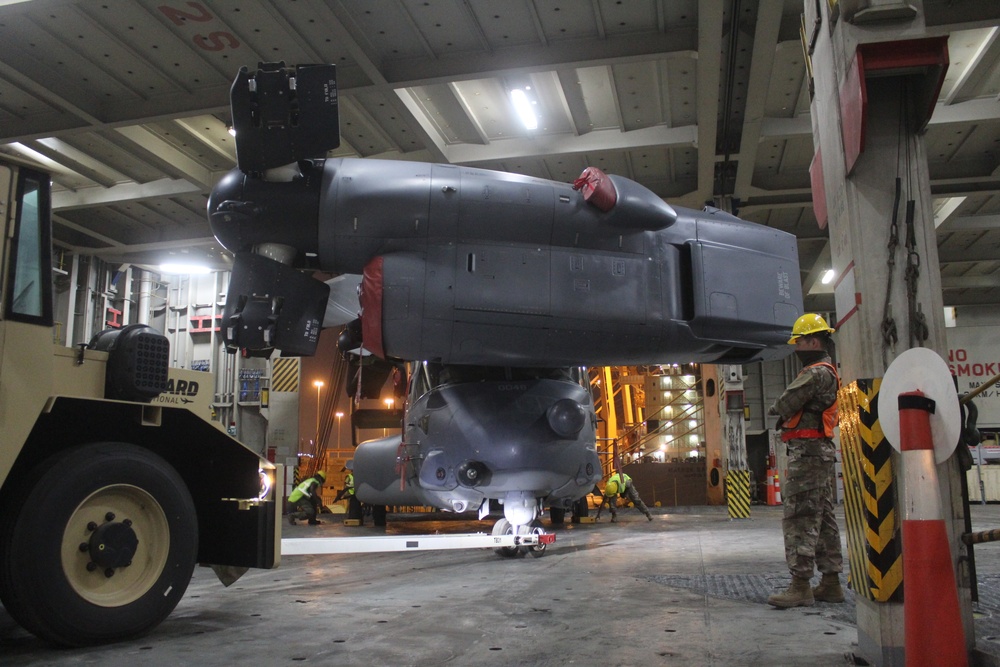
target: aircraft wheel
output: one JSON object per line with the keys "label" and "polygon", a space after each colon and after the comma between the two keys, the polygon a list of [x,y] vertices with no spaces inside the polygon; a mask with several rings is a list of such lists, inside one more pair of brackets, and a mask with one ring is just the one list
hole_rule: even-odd
{"label": "aircraft wheel", "polygon": [[550,522],[554,525],[559,525],[564,524],[565,518],[565,508],[549,507]]}
{"label": "aircraft wheel", "polygon": [[[522,527],[522,533],[539,535],[545,532],[540,521],[535,519],[530,526]],[[534,557],[538,557],[543,556],[548,545],[544,544],[538,544],[525,547],[528,553]]]}
{"label": "aircraft wheel", "polygon": [[93,645],[140,636],[158,625],[174,609],[189,584],[197,556],[197,519],[193,501],[182,479],[166,461],[151,452],[127,443],[98,443],[70,450],[47,461],[30,475],[16,497],[24,502],[7,503],[0,520],[0,598],[8,612],[26,629],[45,640],[71,646]]}
{"label": "aircraft wheel", "polygon": [[[514,534],[513,527],[506,518],[500,518],[494,525],[492,531],[492,535],[509,535]],[[507,558],[513,558],[523,554],[518,547],[501,547],[494,550],[499,556]]]}
{"label": "aircraft wheel", "polygon": [[382,527],[386,526],[387,507],[384,505],[374,505],[372,508],[372,513],[373,525]]}
{"label": "aircraft wheel", "polygon": [[576,501],[574,504],[572,523],[579,524],[581,517],[587,517],[589,514],[589,506],[588,497],[584,496]]}

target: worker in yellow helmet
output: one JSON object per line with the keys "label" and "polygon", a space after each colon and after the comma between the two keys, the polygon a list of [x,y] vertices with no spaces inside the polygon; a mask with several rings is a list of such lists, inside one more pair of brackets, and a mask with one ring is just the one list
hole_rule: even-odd
{"label": "worker in yellow helmet", "polygon": [[296,520],[308,519],[308,525],[317,525],[321,523],[317,518],[322,502],[320,493],[326,478],[325,471],[319,470],[312,476],[297,485],[288,498],[290,505],[296,510],[289,515],[289,521],[292,525],[296,525]]}
{"label": "worker in yellow helmet", "polygon": [[342,470],[347,472],[344,481],[344,488],[339,491],[333,502],[336,502],[344,498],[348,499],[347,519],[355,519],[359,521],[359,525],[363,525],[364,519],[364,510],[360,501],[356,496],[355,481],[353,470],[353,459],[347,461]]}
{"label": "worker in yellow helmet", "polygon": [[651,513],[639,496],[631,477],[622,472],[616,472],[611,475],[606,483],[601,504],[598,510],[597,518],[599,518],[605,504],[607,504],[612,517],[611,522],[617,522],[617,514],[616,509],[618,496],[624,497],[631,501],[647,518],[647,520],[652,521]]}
{"label": "worker in yellow helmet", "polygon": [[[839,376],[830,356],[832,327],[819,314],[807,313],[795,320],[789,344],[795,345],[795,354],[804,367],[770,408],[768,413],[779,417],[777,425],[786,444],[788,457],[787,472],[783,487],[783,532],[786,561],[793,581],[786,591],[770,596],[767,603],[780,608],[811,606],[817,600],[827,602],[843,602],[845,598],[839,579],[843,566],[840,535],[834,511],[836,495],[836,447],[832,439],[838,421],[837,394],[840,384]],[[811,588],[811,578],[817,569],[822,576],[818,586]]]}

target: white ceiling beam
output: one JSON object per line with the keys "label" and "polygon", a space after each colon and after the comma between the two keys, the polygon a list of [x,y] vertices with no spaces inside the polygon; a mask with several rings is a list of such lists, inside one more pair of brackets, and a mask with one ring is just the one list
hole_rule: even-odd
{"label": "white ceiling beam", "polygon": [[938,231],[947,232],[996,230],[1000,229],[1000,214],[994,214],[990,215],[960,216],[946,219]]}
{"label": "white ceiling beam", "polygon": [[[178,241],[165,241],[141,244],[124,245],[116,242],[111,248],[95,248],[83,246],[72,247],[73,250],[83,254],[94,254],[102,256],[117,255],[129,253],[137,253],[164,250],[175,250],[180,247]],[[220,246],[219,241],[213,237],[203,237],[201,238],[185,239],[182,247]]]}
{"label": "white ceiling beam", "polygon": [[968,198],[964,196],[948,197],[941,199],[934,200],[934,223],[935,229],[939,229],[949,218],[954,212]]}
{"label": "white ceiling beam", "polygon": [[[121,242],[89,229],[71,221],[67,220],[61,216],[53,214],[53,222],[62,226],[73,230],[79,233],[111,246],[118,247],[123,245]],[[64,246],[72,250],[73,246]]]}
{"label": "white ceiling beam", "polygon": [[217,180],[216,175],[160,137],[144,127],[136,125],[132,126],[116,128],[117,132],[148,152],[171,165],[181,171],[186,179],[197,185],[204,191],[211,190]]}
{"label": "white ceiling beam", "polygon": [[828,284],[823,284],[822,279],[826,272],[832,268],[832,259],[831,246],[828,239],[816,259],[816,261],[803,281],[803,290],[805,294],[809,295],[825,293],[832,293],[834,290],[834,285],[832,281]]}
{"label": "white ceiling beam", "polygon": [[746,90],[746,109],[740,143],[740,151],[737,157],[738,164],[733,195],[738,198],[746,196],[752,181],[761,134],[761,127],[769,87],[769,82],[772,75],[784,4],[783,0],[760,0],[758,8],[749,78]]}
{"label": "white ceiling beam", "polygon": [[[680,57],[689,58],[699,56],[700,42],[694,30],[686,29],[657,33],[610,37],[601,41],[582,39],[560,41],[546,46],[521,46],[496,49],[492,55],[484,53],[474,54],[443,55],[433,58],[409,58],[384,63],[383,73],[389,84],[396,88],[440,84],[456,81],[473,80],[519,73],[527,73],[557,69],[593,67]],[[718,21],[721,21],[721,0],[705,0],[704,4],[719,5]],[[716,59],[720,59],[721,35],[720,45],[716,50]],[[718,23],[712,27],[714,32],[719,33]],[[705,12],[699,3],[699,16]]]}
{"label": "white ceiling beam", "polygon": [[[721,62],[722,40],[721,28],[724,16],[722,0],[702,0],[698,5],[697,117],[699,121],[697,129],[698,165],[697,179],[699,200],[707,201],[712,199],[715,177],[717,130],[717,120],[719,113],[719,89]],[[734,25],[732,29],[739,29]]]}
{"label": "white ceiling beam", "polygon": [[80,151],[58,138],[45,138],[25,143],[32,149],[70,170],[103,186],[108,187],[120,182],[129,180],[129,178],[102,162]]}
{"label": "white ceiling beam", "polygon": [[980,44],[973,55],[965,64],[965,68],[960,74],[946,97],[942,100],[945,105],[950,105],[957,99],[962,97],[962,93],[977,68],[983,63],[983,59],[997,41],[998,34],[1000,34],[1000,28],[994,26],[988,33],[986,37]]}
{"label": "white ceiling beam", "polygon": [[941,282],[943,291],[945,290],[996,288],[1000,287],[1000,275],[978,275],[974,276],[963,276],[941,277]]}
{"label": "white ceiling beam", "polygon": [[221,126],[225,125],[222,121],[213,116],[209,117],[196,117],[176,119],[174,122],[200,141],[207,148],[219,156],[229,160],[235,160],[235,152],[229,150],[213,138],[204,128],[204,122],[212,122],[217,123]]}
{"label": "white ceiling beam", "polygon": [[490,140],[486,131],[473,111],[471,104],[462,93],[461,88],[457,83],[453,82],[448,84],[448,88],[468,121],[478,135],[480,140],[479,144],[488,145]]}
{"label": "white ceiling beam", "polygon": [[448,162],[456,164],[530,157],[545,157],[563,154],[573,154],[591,151],[622,150],[651,147],[663,149],[673,146],[693,146],[697,140],[699,129],[695,126],[686,126],[671,128],[657,126],[626,132],[615,130],[597,130],[577,137],[570,134],[545,135],[493,141],[489,146],[478,146],[462,144],[443,147],[443,151]]}
{"label": "white ceiling beam", "polygon": [[425,114],[420,103],[416,98],[416,93],[410,88],[395,89],[397,97],[417,124],[425,139],[426,145],[432,155],[435,162],[448,162],[445,152],[446,142],[431,119]]}
{"label": "white ceiling beam", "polygon": [[[68,210],[119,203],[198,193],[202,193],[202,187],[184,180],[176,179],[161,179],[153,182],[143,184],[132,182],[121,184],[106,188],[99,187],[83,188],[73,191],[58,191],[52,193],[52,210]],[[219,179],[223,174],[219,173]]]}
{"label": "white ceiling beam", "polygon": [[[995,99],[977,99],[950,105],[938,104],[928,126],[953,124],[1000,121],[1000,106]],[[810,114],[804,114],[793,118],[781,118],[765,117],[760,121],[760,139],[781,138],[785,139],[812,135]]]}
{"label": "white ceiling beam", "polygon": [[56,108],[72,115],[89,125],[98,126],[102,124],[101,120],[90,112],[70,102],[47,87],[22,74],[17,70],[0,61],[0,77],[12,83],[19,88]]}

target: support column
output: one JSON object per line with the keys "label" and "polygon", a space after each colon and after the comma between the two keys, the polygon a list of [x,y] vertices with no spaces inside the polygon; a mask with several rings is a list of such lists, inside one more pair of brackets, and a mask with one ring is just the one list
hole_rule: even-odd
{"label": "support column", "polygon": [[[919,61],[906,61],[908,41],[925,37],[923,4],[920,0],[905,2],[841,2],[831,10],[831,3],[804,0],[805,39],[810,48],[814,90],[811,108],[815,157],[812,170],[814,207],[822,227],[828,220],[833,266],[836,276],[837,356],[845,386],[858,378],[880,378],[894,358],[911,347],[924,346],[946,356],[942,294],[925,144],[921,131],[935,101],[942,71]],[[876,665],[904,665],[904,648],[902,603],[876,602],[857,596],[857,618],[860,655]],[[940,484],[947,507],[949,537],[956,555],[962,515],[958,466],[953,457],[940,467]],[[974,643],[967,574],[959,573],[964,624],[970,648]],[[866,70],[858,54],[874,53],[884,60],[880,71]],[[883,338],[883,325],[894,326],[898,341]],[[890,257],[894,210],[898,243]],[[897,497],[902,498],[904,480],[897,480]],[[897,204],[897,175],[901,184]],[[852,562],[852,570],[865,564]]]}
{"label": "support column", "polygon": [[726,446],[727,464],[726,487],[729,516],[733,519],[750,517],[750,477],[745,438],[744,411],[744,392],[742,367],[738,365],[726,365],[721,367],[723,374],[723,392],[722,397],[724,404],[723,430]]}

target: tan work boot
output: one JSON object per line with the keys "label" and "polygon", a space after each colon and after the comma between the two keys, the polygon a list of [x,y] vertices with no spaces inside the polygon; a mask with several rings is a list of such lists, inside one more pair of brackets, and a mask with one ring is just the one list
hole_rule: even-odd
{"label": "tan work boot", "polygon": [[836,573],[824,573],[820,582],[816,587],[812,589],[813,598],[818,601],[836,603],[844,602],[845,598],[844,592],[839,580],[839,575]]}
{"label": "tan work boot", "polygon": [[812,606],[814,603],[813,591],[810,585],[810,579],[798,577],[793,577],[792,581],[788,588],[785,592],[772,595],[768,599],[768,604],[782,609],[800,606]]}

